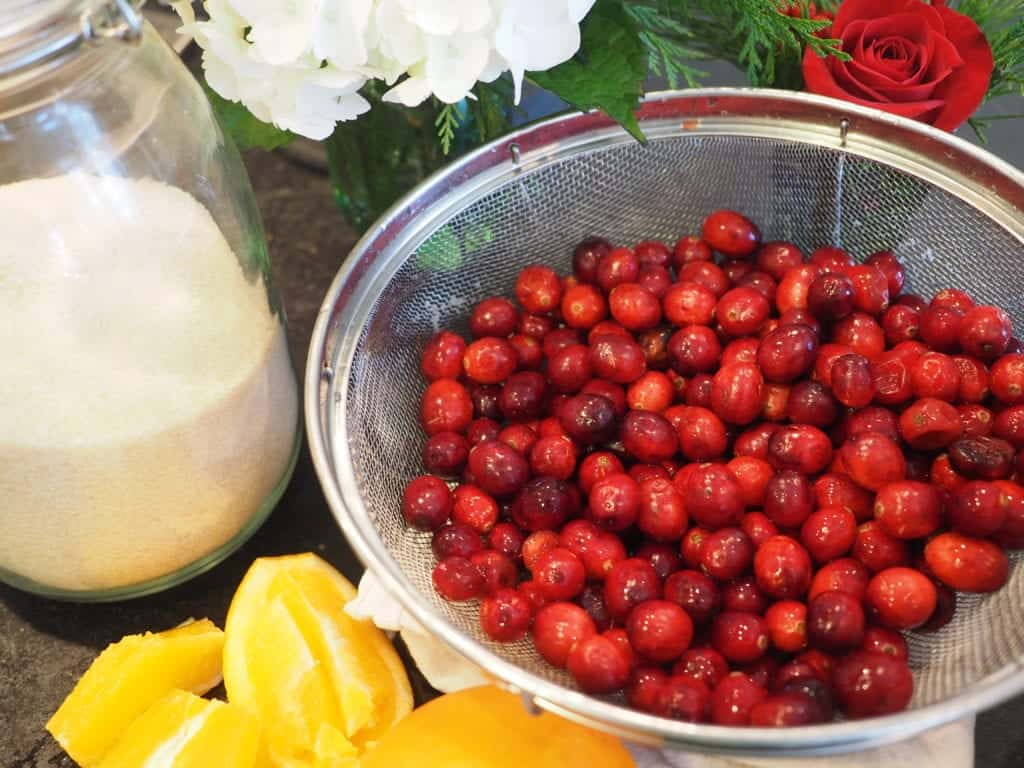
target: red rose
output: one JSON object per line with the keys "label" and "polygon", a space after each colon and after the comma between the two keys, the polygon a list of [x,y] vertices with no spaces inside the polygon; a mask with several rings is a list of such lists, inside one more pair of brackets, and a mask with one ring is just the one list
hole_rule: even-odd
{"label": "red rose", "polygon": [[841,40],[842,49],[852,57],[849,61],[819,57],[808,47],[802,60],[807,91],[838,98],[932,124],[944,130],[954,130],[970,116],[981,102],[988,88],[993,62],[990,45],[974,21],[939,2],[931,6],[921,0],[845,0],[838,9],[830,35]]}

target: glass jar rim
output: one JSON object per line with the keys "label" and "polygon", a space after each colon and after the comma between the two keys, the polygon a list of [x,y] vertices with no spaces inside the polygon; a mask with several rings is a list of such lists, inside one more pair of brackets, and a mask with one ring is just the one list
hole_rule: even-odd
{"label": "glass jar rim", "polygon": [[146,0],[14,0],[13,5],[7,5],[0,13],[0,77],[47,62],[66,55],[86,42],[110,38],[118,38],[133,41],[140,37],[143,23],[140,9]]}

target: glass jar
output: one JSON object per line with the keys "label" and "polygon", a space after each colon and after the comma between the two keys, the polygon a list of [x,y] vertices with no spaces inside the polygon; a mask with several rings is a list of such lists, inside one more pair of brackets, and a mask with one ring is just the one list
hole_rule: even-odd
{"label": "glass jar", "polygon": [[154,30],[143,21],[136,0],[7,0],[0,7],[0,349],[4,359],[0,385],[0,580],[42,595],[77,600],[111,600],[154,592],[190,578],[222,560],[259,527],[283,492],[294,467],[300,439],[296,380],[287,347],[283,313],[271,280],[267,250],[254,197],[238,153],[220,131],[200,86]]}

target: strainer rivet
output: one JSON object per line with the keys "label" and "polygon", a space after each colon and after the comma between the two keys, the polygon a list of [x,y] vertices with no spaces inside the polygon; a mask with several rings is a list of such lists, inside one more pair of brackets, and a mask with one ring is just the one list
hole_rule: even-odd
{"label": "strainer rivet", "polygon": [[847,143],[847,139],[850,123],[849,118],[842,118],[839,123],[840,133],[840,146],[845,148]]}
{"label": "strainer rivet", "polygon": [[518,144],[514,142],[509,145],[509,150],[512,160],[515,165],[519,165],[520,161],[520,148]]}
{"label": "strainer rivet", "polygon": [[538,716],[541,714],[541,710],[534,699],[529,693],[523,691],[519,694],[524,707],[531,716]]}

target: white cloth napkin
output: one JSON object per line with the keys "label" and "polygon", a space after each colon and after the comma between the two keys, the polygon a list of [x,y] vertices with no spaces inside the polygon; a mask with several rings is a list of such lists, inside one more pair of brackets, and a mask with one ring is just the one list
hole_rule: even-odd
{"label": "white cloth napkin", "polygon": [[[632,745],[628,746],[639,768],[974,768],[974,717],[972,716],[925,733],[915,738],[876,749],[843,755],[817,758],[730,758],[677,751],[664,751]],[[346,611],[355,618],[371,620],[383,630],[399,632],[420,671],[432,686],[444,693],[493,682],[485,672],[434,638],[394,600],[375,576],[367,569],[360,582],[357,597],[346,605]]]}

